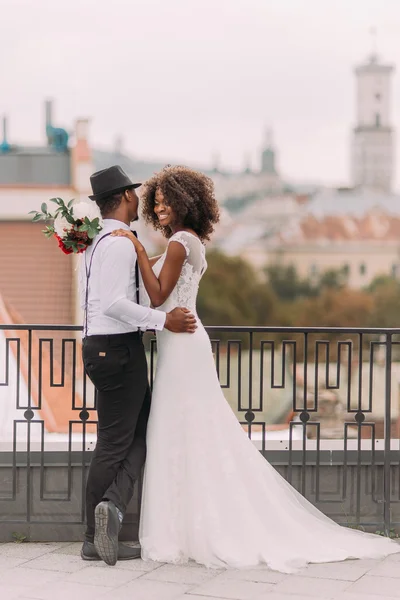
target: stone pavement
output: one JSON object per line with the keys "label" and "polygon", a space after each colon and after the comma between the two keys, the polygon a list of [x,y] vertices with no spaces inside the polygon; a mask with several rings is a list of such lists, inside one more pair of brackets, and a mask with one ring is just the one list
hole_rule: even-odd
{"label": "stone pavement", "polygon": [[0,600],[93,600],[97,599],[124,600],[311,600],[319,599],[350,600],[392,600],[400,598],[400,554],[393,555],[383,560],[366,560],[310,566],[299,574],[287,575],[260,568],[240,571],[210,570],[194,564],[189,566],[178,566],[149,563],[138,560],[117,563],[116,567],[108,567],[103,562],[93,563],[83,562],[79,557],[80,543],[31,543],[21,544],[0,544]]}

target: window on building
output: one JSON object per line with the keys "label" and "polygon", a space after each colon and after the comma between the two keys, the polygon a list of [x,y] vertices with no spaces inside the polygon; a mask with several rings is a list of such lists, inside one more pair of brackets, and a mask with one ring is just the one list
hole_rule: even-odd
{"label": "window on building", "polygon": [[310,275],[311,277],[315,277],[318,273],[318,269],[316,264],[311,264],[310,267]]}
{"label": "window on building", "polygon": [[350,272],[350,267],[347,263],[343,265],[343,274],[347,277],[349,276]]}
{"label": "window on building", "polygon": [[365,276],[367,271],[367,267],[366,267],[365,263],[361,263],[359,268],[359,272],[361,276]]}
{"label": "window on building", "polygon": [[381,125],[381,118],[379,113],[376,113],[375,118],[375,123],[376,127],[380,127]]}

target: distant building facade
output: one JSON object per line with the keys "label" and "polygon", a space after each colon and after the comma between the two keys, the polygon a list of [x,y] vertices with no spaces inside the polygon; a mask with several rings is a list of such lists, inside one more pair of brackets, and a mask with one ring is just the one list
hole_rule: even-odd
{"label": "distant building facade", "polygon": [[352,160],[352,173],[353,185],[357,187],[365,187],[389,193],[392,189],[394,177],[394,132],[391,120],[391,79],[394,68],[390,65],[381,63],[376,54],[373,54],[368,62],[359,66],[355,69],[357,90],[356,97],[356,106],[357,120],[353,135]]}
{"label": "distant building facade", "polygon": [[11,307],[24,323],[75,323],[80,321],[80,311],[77,300],[76,269],[76,258],[61,253],[54,239],[48,240],[42,235],[43,223],[32,224],[29,211],[39,209],[42,203],[53,197],[61,197],[68,201],[73,198],[80,200],[87,199],[89,192],[89,175],[94,169],[88,138],[88,121],[83,119],[75,121],[74,143],[70,146],[68,133],[62,128],[54,127],[52,116],[52,103],[46,102],[46,132],[47,144],[39,147],[14,145],[9,140],[6,120],[3,121],[3,140],[0,147],[0,292],[7,306]]}

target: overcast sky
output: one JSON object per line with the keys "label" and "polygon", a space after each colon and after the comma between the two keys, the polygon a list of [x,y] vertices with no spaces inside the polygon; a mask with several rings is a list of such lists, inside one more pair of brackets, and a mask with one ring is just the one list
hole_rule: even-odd
{"label": "overcast sky", "polygon": [[[123,136],[125,149],[138,158],[153,158],[209,166],[213,154],[219,153],[221,167],[241,168],[248,154],[254,167],[258,167],[259,153],[266,127],[272,126],[279,153],[279,168],[286,178],[342,183],[348,181],[350,135],[355,117],[353,67],[371,53],[370,27],[378,29],[378,50],[383,59],[400,65],[400,0],[0,0],[0,112],[9,115],[9,141],[36,143],[43,139],[43,102],[47,96],[55,99],[55,124],[70,129],[75,118],[80,116],[91,117],[91,142],[98,147],[112,147],[118,134]],[[398,72],[393,79],[393,124],[400,130],[400,76]],[[400,148],[397,154],[397,189],[400,185]]]}

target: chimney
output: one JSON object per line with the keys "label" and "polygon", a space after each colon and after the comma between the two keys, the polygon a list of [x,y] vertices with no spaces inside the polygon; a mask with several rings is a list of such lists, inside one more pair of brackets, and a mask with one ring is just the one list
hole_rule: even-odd
{"label": "chimney", "polygon": [[88,138],[89,120],[87,119],[77,119],[75,126],[75,144],[72,149],[72,178],[74,187],[78,194],[87,198],[87,194],[91,193],[90,180],[90,176],[94,170],[91,151]]}
{"label": "chimney", "polygon": [[53,108],[52,104],[53,104],[51,100],[46,100],[45,105],[45,130],[47,138],[47,146],[51,146],[53,142],[52,133],[53,126],[52,125],[52,108]]}
{"label": "chimney", "polygon": [[7,117],[3,115],[3,139],[1,143],[0,144],[0,151],[1,153],[5,153],[9,151],[10,150],[10,146],[7,139],[7,124],[8,126]]}
{"label": "chimney", "polygon": [[51,128],[52,124],[52,100],[46,100],[45,105],[46,126],[46,128],[50,126]]}

